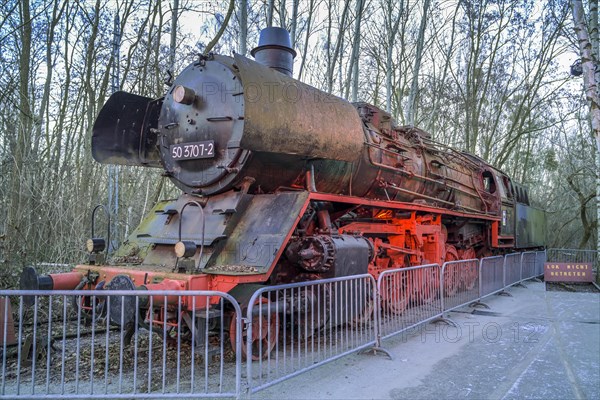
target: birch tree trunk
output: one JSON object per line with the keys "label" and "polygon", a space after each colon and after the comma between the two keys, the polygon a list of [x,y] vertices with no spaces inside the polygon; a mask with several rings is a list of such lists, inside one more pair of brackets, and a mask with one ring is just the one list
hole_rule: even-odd
{"label": "birch tree trunk", "polygon": [[279,15],[280,21],[279,26],[283,28],[286,28],[286,24],[285,22],[287,18],[286,13],[286,1],[284,0],[280,0],[279,9]]}
{"label": "birch tree trunk", "polygon": [[[593,52],[595,56],[596,63],[595,67],[597,75],[600,67],[600,44],[598,20],[598,0],[590,0],[590,33],[592,44]],[[596,136],[597,143],[596,160],[596,209],[597,213],[596,226],[596,237],[597,241],[595,249],[600,250],[600,140],[599,136]],[[597,86],[596,91],[597,96],[600,91],[598,84],[599,80],[597,79],[596,82]],[[600,281],[600,274],[596,279]]]}
{"label": "birch tree trunk", "polygon": [[240,24],[239,45],[238,50],[240,54],[245,56],[247,52],[247,33],[248,29],[247,24],[248,8],[248,4],[247,0],[241,0],[240,3],[240,17],[239,15]]}
{"label": "birch tree trunk", "polygon": [[[600,80],[600,65],[598,65],[598,53],[593,52],[598,49],[598,0],[590,0],[590,22],[589,31],[586,25],[584,8],[581,0],[574,0],[572,3],[572,11],[574,23],[574,29],[577,36],[581,57],[583,73],[584,88],[590,109],[590,116],[592,132],[596,140],[596,186],[597,223],[600,223],[600,103],[598,87],[598,83]],[[600,236],[597,231],[597,249],[600,250]],[[591,42],[594,38],[596,42]]]}

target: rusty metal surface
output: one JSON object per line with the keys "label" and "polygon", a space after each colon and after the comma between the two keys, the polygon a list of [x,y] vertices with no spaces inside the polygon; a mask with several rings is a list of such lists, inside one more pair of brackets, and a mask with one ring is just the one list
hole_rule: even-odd
{"label": "rusty metal surface", "polygon": [[[229,57],[214,56],[208,59],[203,59],[190,65],[178,75],[170,91],[166,93],[158,121],[160,153],[166,171],[176,185],[186,192],[209,195],[225,191],[238,184],[243,177],[242,171],[250,155],[240,147],[243,132],[244,118],[244,102],[239,78],[231,65],[233,60]],[[172,152],[172,146],[199,142],[214,141],[212,155],[206,158],[186,159],[177,159]],[[179,102],[173,96],[175,89],[182,87],[194,95],[189,104]]]}
{"label": "rusty metal surface", "polygon": [[[484,175],[494,176],[499,174],[478,157],[461,153],[433,142],[427,133],[415,127],[398,127],[387,112],[365,103],[351,104],[239,55],[233,57],[215,56],[205,57],[187,67],[178,77],[164,99],[157,124],[160,157],[169,176],[184,191],[208,196],[241,187],[246,176],[254,180],[248,192],[272,193],[281,187],[307,187],[306,174],[310,172],[315,184],[313,189],[320,192],[378,199],[421,203],[436,207],[472,213],[500,216],[500,198],[503,192],[498,181],[490,189]],[[174,146],[214,142],[214,157],[196,158],[171,154]],[[142,109],[140,104],[149,99],[140,97],[137,106],[127,94],[125,106],[132,110]],[[172,93],[182,88],[189,94],[184,102]],[[135,126],[139,116],[131,120],[112,124]],[[134,147],[130,142],[125,148]]]}
{"label": "rusty metal surface", "polygon": [[203,272],[214,274],[257,274],[267,272],[273,263],[278,252],[284,244],[289,233],[295,226],[297,220],[308,198],[308,192],[292,192],[253,196],[244,213],[239,213],[231,224],[232,229],[225,239],[216,244],[213,254]]}
{"label": "rusty metal surface", "polygon": [[345,100],[325,93],[313,87],[270,69],[247,58],[235,54],[235,64],[238,68],[244,88],[244,133],[241,143],[242,147],[253,151],[279,153],[315,158],[324,158],[345,161],[357,161],[363,148],[364,136],[361,121],[354,107]]}
{"label": "rusty metal surface", "polygon": [[155,100],[125,92],[120,91],[113,94],[102,108],[94,124],[92,136],[92,154],[95,160],[102,163],[139,166],[162,167],[156,146],[156,134],[149,129],[155,127],[159,111],[162,104],[162,99]]}
{"label": "rusty metal surface", "polygon": [[6,296],[2,296],[0,299],[0,345],[11,345],[16,343],[15,328],[11,304],[10,297]]}
{"label": "rusty metal surface", "polygon": [[[282,193],[258,196],[236,192],[229,192],[210,197],[203,206],[205,227],[202,233],[202,214],[194,207],[189,207],[183,215],[181,239],[195,244],[198,248],[194,257],[194,265],[198,265],[200,244],[204,244],[203,256],[199,264],[203,272],[215,274],[239,275],[264,273],[270,267],[289,232],[294,228],[296,220],[309,195],[307,192]],[[180,240],[179,235],[180,209],[191,199],[199,199],[193,196],[185,195],[176,200],[160,202],[113,256],[111,263],[124,265],[131,264],[142,264],[144,269],[168,272],[174,271],[177,260],[173,246]]]}
{"label": "rusty metal surface", "polygon": [[[176,260],[174,245],[181,240],[188,241],[196,245],[198,250],[194,258],[196,263],[199,256],[199,247],[204,244],[203,261],[208,260],[213,250],[210,246],[216,241],[226,238],[237,220],[236,214],[242,214],[250,201],[251,195],[246,195],[241,192],[230,192],[210,197],[203,207],[203,214],[195,207],[188,207],[183,215],[182,222],[181,211],[185,204],[192,200],[201,201],[198,197],[183,194],[179,199],[160,202],[155,206],[138,227],[112,257],[111,264],[143,264],[145,269],[151,266],[164,266],[163,269],[170,270],[174,268]],[[179,237],[179,228],[181,222],[181,237]],[[201,228],[204,219],[204,232]]]}

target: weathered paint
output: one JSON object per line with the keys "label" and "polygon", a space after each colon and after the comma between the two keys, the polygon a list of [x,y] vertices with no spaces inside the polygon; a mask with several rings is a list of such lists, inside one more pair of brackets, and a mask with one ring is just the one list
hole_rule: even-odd
{"label": "weathered paint", "polygon": [[516,225],[516,247],[521,248],[541,247],[545,246],[546,240],[546,211],[532,207],[517,202],[515,215]]}

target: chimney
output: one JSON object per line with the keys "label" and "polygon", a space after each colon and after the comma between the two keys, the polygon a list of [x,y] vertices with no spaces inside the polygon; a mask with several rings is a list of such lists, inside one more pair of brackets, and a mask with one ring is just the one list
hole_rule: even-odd
{"label": "chimney", "polygon": [[259,40],[258,46],[251,50],[251,54],[255,59],[258,62],[291,77],[293,72],[293,61],[296,55],[296,51],[291,46],[291,41],[289,33],[286,29],[278,27],[269,27],[261,30]]}

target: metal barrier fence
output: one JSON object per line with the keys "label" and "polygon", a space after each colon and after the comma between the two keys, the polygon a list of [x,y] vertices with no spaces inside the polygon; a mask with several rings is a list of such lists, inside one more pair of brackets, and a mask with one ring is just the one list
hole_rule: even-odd
{"label": "metal barrier fence", "polygon": [[597,274],[600,266],[600,251],[592,250],[559,249],[547,249],[547,260],[554,262],[567,262],[588,263],[592,264],[593,271]]}
{"label": "metal barrier fence", "polygon": [[442,315],[442,306],[440,292],[440,267],[436,264],[383,271],[377,281],[377,286],[380,302],[378,327],[381,339],[390,337],[422,323],[438,318]]}
{"label": "metal barrier fence", "polygon": [[504,256],[485,257],[481,259],[479,272],[480,276],[479,283],[480,291],[479,296],[482,297],[502,291],[505,287],[504,282]]}
{"label": "metal barrier fence", "polygon": [[[503,256],[488,257],[481,259],[451,261],[443,264],[441,277],[442,297],[442,310],[444,314],[447,312],[466,305],[479,303],[481,299],[492,294],[502,292],[511,286],[528,279],[534,278],[543,274],[546,257],[546,251],[514,253]],[[456,288],[447,281],[458,281],[462,283]]]}
{"label": "metal barrier fence", "polygon": [[247,312],[247,321],[253,321],[247,325],[246,343],[248,390],[252,393],[358,350],[374,346],[377,342],[376,329],[376,287],[374,278],[368,274],[268,287],[257,290],[251,298]]}
{"label": "metal barrier fence", "polygon": [[521,255],[521,281],[533,278],[537,276],[536,267],[536,252],[522,252]]}
{"label": "metal barrier fence", "polygon": [[[222,340],[215,341],[213,335],[223,336],[226,322],[240,333],[242,317],[239,305],[229,294],[211,291],[192,291],[183,293],[178,291],[121,291],[96,290],[92,291],[0,291],[4,306],[0,311],[4,316],[0,394],[1,399],[128,398],[161,398],[238,397],[241,392],[241,336],[234,344],[238,351],[232,353]],[[10,299],[14,305],[13,313],[16,333],[16,344],[9,345],[7,338]]]}
{"label": "metal barrier fence", "polygon": [[521,253],[514,253],[505,255],[504,267],[505,273],[504,286],[508,287],[521,282]]}
{"label": "metal barrier fence", "polygon": [[478,259],[464,260],[450,261],[443,264],[441,277],[442,299],[442,311],[448,311],[471,303],[479,298],[479,291],[480,263]]}
{"label": "metal barrier fence", "polygon": [[539,251],[537,252],[536,253],[536,259],[535,264],[536,262],[535,272],[535,276],[538,277],[544,275],[544,265],[547,259],[547,255],[546,251]]}
{"label": "metal barrier fence", "polygon": [[[253,393],[358,350],[381,346],[381,340],[441,317],[447,312],[478,301],[522,281],[542,274],[546,252],[525,252],[487,258],[464,260],[385,271],[376,280],[370,274],[260,288],[252,296],[245,311],[234,298],[225,293],[204,291],[185,292],[169,291],[0,291],[0,314],[4,325],[0,331],[2,368],[0,382],[0,399],[29,398],[158,398],[241,397],[243,384]],[[8,314],[13,317],[17,331],[14,336],[16,343],[8,344]],[[247,361],[245,381],[242,375],[242,357]],[[11,313],[9,298],[14,306]]]}

